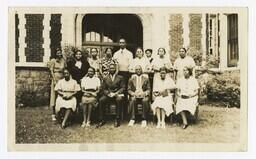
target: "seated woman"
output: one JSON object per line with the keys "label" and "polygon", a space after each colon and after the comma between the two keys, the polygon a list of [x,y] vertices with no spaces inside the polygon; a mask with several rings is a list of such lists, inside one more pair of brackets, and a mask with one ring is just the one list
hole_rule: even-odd
{"label": "seated woman", "polygon": [[199,87],[198,82],[192,75],[193,68],[186,67],[183,69],[184,75],[184,77],[177,81],[177,95],[178,97],[176,105],[176,114],[179,114],[180,112],[183,122],[182,128],[185,129],[187,128],[188,124],[185,112],[186,111],[190,112],[193,116],[195,114],[197,106],[198,106],[198,93]]}
{"label": "seated woman", "polygon": [[89,127],[90,125],[90,120],[92,108],[94,106],[96,106],[97,100],[96,98],[100,88],[100,80],[99,78],[95,76],[95,69],[92,67],[91,66],[88,70],[87,76],[83,77],[81,81],[81,88],[83,93],[82,100],[82,104],[81,104],[83,111],[83,117],[84,119],[82,124],[81,127]]}
{"label": "seated woman", "polygon": [[79,90],[80,92],[80,87],[75,80],[72,79],[68,70],[66,69],[65,68],[63,72],[64,76],[64,79],[59,80],[56,85],[55,87],[55,91],[57,91],[58,95],[57,99],[56,100],[56,113],[60,113],[58,112],[62,109],[64,112],[64,116],[63,120],[61,124],[61,128],[64,129],[66,126],[66,122],[70,115],[72,111],[75,111],[77,103],[77,101],[75,97],[75,95]]}
{"label": "seated woman", "polygon": [[169,116],[172,112],[173,114],[173,98],[171,92],[171,91],[175,89],[175,84],[173,80],[167,76],[167,71],[165,67],[161,67],[159,71],[160,75],[160,79],[156,81],[154,81],[153,92],[154,97],[155,95],[155,99],[151,106],[152,109],[155,115],[156,113],[157,117],[157,128],[165,128],[165,116]]}

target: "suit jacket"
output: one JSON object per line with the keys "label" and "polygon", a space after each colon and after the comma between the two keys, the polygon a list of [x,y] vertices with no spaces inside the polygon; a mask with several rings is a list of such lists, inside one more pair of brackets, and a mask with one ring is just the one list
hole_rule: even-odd
{"label": "suit jacket", "polygon": [[122,76],[118,75],[115,75],[115,77],[113,81],[112,80],[111,76],[109,73],[103,80],[102,86],[103,92],[106,96],[107,95],[111,92],[115,93],[118,92],[118,94],[123,94],[125,89],[125,82]]}
{"label": "suit jacket", "polygon": [[[148,95],[149,95],[151,88],[150,89],[150,84],[148,76],[144,75],[140,75],[142,76],[141,82],[142,82],[141,86],[142,84],[142,91]],[[137,76],[135,75],[134,75],[129,79],[128,86],[128,92],[130,95],[136,91],[136,84],[137,84],[136,80]]]}

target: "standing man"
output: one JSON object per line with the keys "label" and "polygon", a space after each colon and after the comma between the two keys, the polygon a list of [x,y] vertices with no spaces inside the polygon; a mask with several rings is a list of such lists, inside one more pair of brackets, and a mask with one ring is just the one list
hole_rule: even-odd
{"label": "standing man", "polygon": [[129,80],[128,87],[128,92],[130,96],[129,107],[129,111],[131,114],[130,122],[129,122],[128,126],[133,126],[133,125],[135,122],[135,109],[138,102],[142,103],[142,121],[141,125],[142,127],[146,127],[147,123],[147,117],[149,109],[149,102],[150,88],[150,84],[149,79],[147,75],[143,74],[142,69],[143,68],[139,65],[136,65],[135,68],[135,72]]}
{"label": "standing man", "polygon": [[125,84],[122,76],[118,75],[117,76],[116,66],[115,64],[111,64],[109,67],[109,73],[103,80],[102,88],[103,92],[103,96],[99,99],[99,122],[97,126],[98,127],[99,127],[105,124],[104,117],[105,108],[109,105],[109,102],[114,102],[116,106],[116,118],[114,126],[117,127],[121,126],[120,125],[120,116],[122,104],[123,99],[124,95]]}
{"label": "standing man", "polygon": [[196,66],[195,62],[193,58],[191,56],[187,55],[187,50],[185,48],[181,48],[179,51],[179,57],[175,60],[174,65],[174,77],[176,81],[177,81],[182,78],[184,77],[184,75],[183,71],[185,67],[187,67],[192,68],[193,70],[193,76],[194,74],[194,70],[193,68]]}
{"label": "standing man", "polygon": [[[118,70],[119,70],[118,74],[122,76],[123,76],[125,84],[125,92],[124,90],[126,104],[127,100],[127,93],[128,79],[130,78],[129,67],[130,64],[133,59],[133,53],[126,49],[126,43],[125,39],[122,38],[119,40],[119,44],[120,48],[117,52],[114,53],[113,59],[116,59],[118,63]],[[125,107],[124,109],[125,115],[127,112],[127,107]]]}

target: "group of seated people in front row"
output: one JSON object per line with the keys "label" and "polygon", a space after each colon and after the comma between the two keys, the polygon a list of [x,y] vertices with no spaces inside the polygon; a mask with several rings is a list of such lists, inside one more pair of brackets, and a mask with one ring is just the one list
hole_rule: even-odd
{"label": "group of seated people in front row", "polygon": [[[97,127],[103,126],[106,122],[104,114],[106,108],[111,102],[115,104],[116,118],[114,126],[116,127],[120,126],[120,115],[125,103],[124,101],[128,99],[128,111],[130,116],[130,120],[127,126],[133,126],[135,122],[135,111],[137,104],[142,104],[142,119],[141,126],[146,128],[150,107],[157,118],[157,128],[165,128],[165,117],[173,113],[180,114],[183,122],[182,127],[184,130],[188,125],[186,114],[186,110],[193,115],[196,111],[198,98],[198,90],[199,88],[197,80],[193,77],[193,70],[194,64],[191,57],[187,56],[185,48],[179,49],[180,57],[176,59],[173,67],[169,59],[164,57],[166,51],[162,48],[158,49],[158,57],[154,59],[147,57],[143,57],[143,50],[139,47],[133,60],[132,55],[125,47],[126,45],[124,38],[119,40],[120,49],[112,56],[112,50],[108,48],[105,53],[106,57],[100,60],[96,58],[98,53],[97,49],[91,49],[91,59],[83,60],[81,52],[79,50],[74,53],[74,60],[66,63],[62,56],[61,50],[56,51],[56,58],[51,61],[50,69],[52,77],[51,94],[51,99],[50,103],[53,108],[53,120],[55,120],[55,114],[63,114],[61,121],[61,128],[67,127],[67,121],[72,111],[76,110],[79,105],[83,111],[83,121],[80,127],[89,127],[91,122],[91,113],[94,108],[98,106],[98,120]],[[171,74],[174,69],[174,80]],[[152,55],[152,50],[150,50]]]}

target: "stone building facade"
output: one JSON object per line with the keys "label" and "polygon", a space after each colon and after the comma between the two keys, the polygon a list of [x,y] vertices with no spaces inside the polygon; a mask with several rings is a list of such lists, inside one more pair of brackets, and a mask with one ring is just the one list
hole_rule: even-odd
{"label": "stone building facade", "polygon": [[215,13],[183,11],[170,12],[166,9],[148,9],[142,13],[140,9],[135,9],[131,12],[126,11],[118,12],[114,9],[106,8],[102,8],[95,12],[92,8],[76,11],[75,9],[66,11],[63,8],[61,12],[50,9],[46,10],[16,10],[13,15],[15,20],[11,22],[11,27],[15,28],[14,38],[15,40],[14,48],[16,73],[16,101],[19,102],[17,95],[23,90],[24,84],[32,85],[35,90],[37,99],[41,99],[39,103],[47,104],[49,100],[50,84],[49,72],[46,65],[50,58],[54,56],[54,50],[58,47],[64,47],[68,45],[88,49],[95,46],[100,52],[100,56],[104,56],[104,51],[106,47],[111,47],[115,50],[118,45],[118,40],[122,37],[126,39],[130,50],[134,52],[136,47],[151,48],[155,55],[159,47],[164,47],[173,62],[177,56],[178,50],[182,47],[189,48],[190,53],[196,53],[199,60],[197,64],[203,66],[207,65],[211,57],[215,60],[214,68],[219,70],[234,69],[239,69],[239,55],[241,52],[241,40],[239,40],[243,35],[241,25],[243,22],[241,15],[235,12],[213,12]]}

